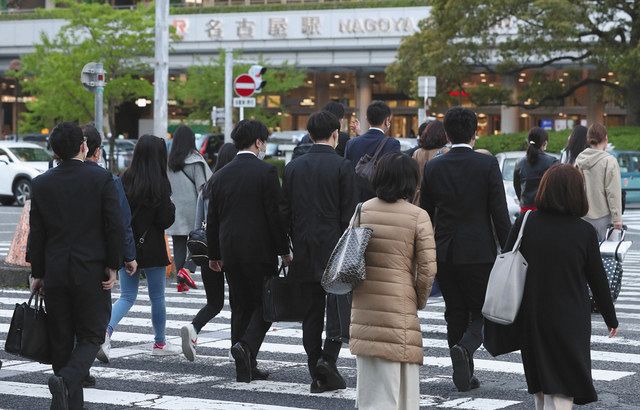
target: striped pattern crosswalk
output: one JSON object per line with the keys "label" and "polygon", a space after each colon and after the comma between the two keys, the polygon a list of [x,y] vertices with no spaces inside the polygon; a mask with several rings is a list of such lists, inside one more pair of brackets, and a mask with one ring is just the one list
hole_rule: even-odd
{"label": "striped pattern crosswalk", "polygon": [[[222,409],[285,409],[292,408],[351,409],[354,405],[356,380],[355,359],[346,346],[342,349],[338,366],[347,381],[348,389],[319,395],[309,393],[309,381],[300,325],[295,323],[275,323],[269,331],[259,356],[259,366],[271,372],[270,380],[248,384],[235,382],[233,362],[228,358],[230,313],[226,303],[223,311],[203,329],[199,337],[196,362],[192,363],[180,356],[159,358],[150,356],[153,333],[148,296],[145,288],[141,288],[138,302],[123,320],[113,336],[111,362],[108,366],[96,362],[91,372],[98,378],[97,388],[84,390],[87,408]],[[446,340],[446,328],[443,315],[444,305],[441,298],[432,298],[425,310],[419,312],[425,349],[425,365],[421,369],[421,407],[471,409],[532,408],[532,399],[527,392],[519,354],[510,354],[493,360],[482,348],[477,354],[476,373],[483,384],[480,389],[466,393],[457,393],[451,382],[451,367]],[[621,324],[619,338],[609,339],[606,335],[606,327],[599,316],[594,315],[592,344],[593,376],[598,391],[615,391],[637,377],[640,367],[640,252],[632,251],[627,256],[622,290],[617,306]],[[34,363],[0,352],[4,363],[0,376],[0,407],[17,408],[27,404],[34,408],[43,408],[48,405],[49,395],[46,380],[51,371],[49,366]],[[182,325],[188,323],[205,301],[204,291],[200,289],[182,295],[172,287],[167,287],[167,333],[169,341],[179,345],[179,332]],[[14,304],[24,301],[28,294],[28,290],[0,290],[0,344],[4,344]],[[117,288],[112,296],[119,296]]]}

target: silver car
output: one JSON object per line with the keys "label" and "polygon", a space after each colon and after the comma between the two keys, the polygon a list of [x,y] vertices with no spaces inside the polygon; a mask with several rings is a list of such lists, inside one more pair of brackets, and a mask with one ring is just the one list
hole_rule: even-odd
{"label": "silver car", "polygon": [[515,166],[522,158],[526,156],[526,151],[516,151],[512,152],[504,152],[496,155],[502,174],[509,215],[513,223],[520,213],[520,204],[513,186],[513,179]]}

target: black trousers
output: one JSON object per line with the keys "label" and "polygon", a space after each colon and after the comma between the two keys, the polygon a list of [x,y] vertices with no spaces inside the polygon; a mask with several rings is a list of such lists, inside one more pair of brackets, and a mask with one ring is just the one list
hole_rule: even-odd
{"label": "black trousers", "polygon": [[174,259],[174,263],[177,271],[183,268],[187,269],[193,274],[196,270],[196,266],[194,262],[186,259],[188,250],[187,249],[187,236],[172,236],[173,249]]}
{"label": "black trousers", "polygon": [[448,263],[438,263],[438,270],[437,277],[445,302],[445,319],[447,323],[447,337],[449,346],[459,345],[465,347],[472,357],[483,341],[483,330],[484,320],[481,312],[484,302],[489,275],[493,264],[469,264],[459,265]]}
{"label": "black trousers", "polygon": [[47,324],[51,341],[52,367],[55,374],[63,378],[69,390],[69,404],[71,409],[81,409],[83,405],[83,394],[82,381],[87,376],[101,344],[104,342],[105,330],[111,316],[111,292],[102,289],[100,282],[62,287],[45,287],[45,300],[47,312]]}
{"label": "black trousers", "polygon": [[230,304],[232,313],[231,324],[231,334],[232,344],[240,342],[250,350],[253,368],[257,366],[256,358],[264,338],[272,323],[264,321],[263,314],[263,303],[262,298],[264,282],[264,277],[277,275],[277,264],[225,264],[230,293],[230,298],[234,301]]}
{"label": "black trousers", "polygon": [[224,273],[212,271],[208,266],[201,266],[201,274],[206,296],[207,304],[201,308],[192,321],[192,324],[198,334],[203,327],[221,311],[224,305]]}
{"label": "black trousers", "polygon": [[[318,379],[319,375],[316,370],[316,366],[318,361],[321,357],[330,362],[335,364],[337,360],[342,343],[342,339],[339,337],[333,338],[329,337],[329,309],[327,309],[327,338],[325,339],[324,350],[322,346],[322,332],[324,327],[325,309],[328,297],[336,295],[327,295],[322,286],[318,283],[304,283],[304,291],[310,304],[306,315],[302,323],[303,337],[303,345],[308,358],[308,369],[313,380]],[[339,328],[339,317],[332,318],[332,323],[336,323]],[[337,310],[333,311],[337,316]]]}

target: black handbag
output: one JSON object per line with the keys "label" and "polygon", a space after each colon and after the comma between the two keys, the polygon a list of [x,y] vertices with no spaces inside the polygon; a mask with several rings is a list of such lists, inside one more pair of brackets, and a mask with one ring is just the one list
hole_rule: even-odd
{"label": "black handbag", "polygon": [[384,137],[380,142],[377,147],[373,155],[369,154],[362,156],[358,162],[355,167],[355,172],[357,175],[370,182],[373,178],[377,165],[382,155],[382,151],[390,137]]}
{"label": "black handbag", "polygon": [[198,267],[207,266],[209,262],[206,229],[205,223],[203,223],[202,227],[192,230],[187,237],[187,248],[189,252],[190,258]]}
{"label": "black handbag", "polygon": [[[263,317],[266,322],[302,322],[306,315],[308,308],[308,299],[305,295],[302,283],[293,281],[288,278],[286,268],[282,265],[277,276],[272,276],[265,279],[263,290]],[[283,276],[279,275],[283,272]]]}
{"label": "black handbag", "polygon": [[[5,344],[5,352],[18,355],[27,359],[50,365],[51,361],[50,340],[46,322],[47,318],[43,303],[43,299],[39,297],[38,292],[32,293],[28,301],[21,304],[16,304],[7,336]],[[35,299],[33,306],[30,303]]]}

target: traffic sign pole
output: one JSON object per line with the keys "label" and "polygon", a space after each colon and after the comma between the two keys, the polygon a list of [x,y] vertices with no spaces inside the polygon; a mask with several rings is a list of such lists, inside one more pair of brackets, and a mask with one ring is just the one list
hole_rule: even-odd
{"label": "traffic sign pole", "polygon": [[225,53],[225,102],[224,139],[225,143],[232,142],[231,136],[232,126],[232,93],[233,71],[233,53],[231,49],[227,49]]}
{"label": "traffic sign pole", "polygon": [[239,119],[240,121],[244,120],[244,107],[239,107]]}

